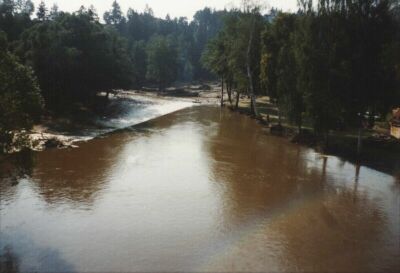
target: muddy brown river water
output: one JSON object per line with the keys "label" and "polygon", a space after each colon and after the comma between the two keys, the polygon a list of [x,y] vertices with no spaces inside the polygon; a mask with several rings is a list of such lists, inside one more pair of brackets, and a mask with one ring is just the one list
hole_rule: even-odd
{"label": "muddy brown river water", "polygon": [[310,149],[292,144],[284,139],[268,135],[264,128],[248,117],[212,106],[198,106],[179,111],[122,131],[79,144],[77,149],[50,150],[34,154],[33,160],[26,168],[26,175],[17,179],[3,177],[0,181],[0,271],[20,272],[248,272],[400,272],[400,185],[395,177],[363,166],[357,166],[334,157],[323,156]]}

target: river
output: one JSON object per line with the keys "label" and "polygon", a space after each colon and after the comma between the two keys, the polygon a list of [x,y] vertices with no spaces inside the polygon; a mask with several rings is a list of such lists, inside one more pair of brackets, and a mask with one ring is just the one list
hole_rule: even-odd
{"label": "river", "polygon": [[400,183],[395,176],[362,166],[357,166],[333,156],[323,156],[310,149],[293,144],[285,139],[269,135],[261,125],[246,116],[213,106],[197,106],[182,110],[85,142],[78,143],[79,148],[35,152],[29,164],[20,164],[24,175],[14,179],[6,176],[0,180],[0,266],[12,272],[204,272],[394,272],[400,271]]}

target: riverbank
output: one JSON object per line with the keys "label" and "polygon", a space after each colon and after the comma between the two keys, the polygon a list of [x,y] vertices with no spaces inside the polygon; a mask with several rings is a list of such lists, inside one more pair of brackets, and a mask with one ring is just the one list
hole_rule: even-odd
{"label": "riverbank", "polygon": [[101,107],[97,107],[93,109],[77,105],[70,113],[62,115],[55,115],[51,113],[44,115],[40,123],[33,126],[31,130],[26,132],[27,138],[27,146],[31,149],[37,151],[41,151],[48,148],[75,148],[78,141],[86,141],[103,134],[119,129],[131,126],[197,104],[213,104],[217,102],[219,94],[218,86],[213,84],[209,84],[187,85],[181,84],[176,86],[168,88],[161,92],[156,89],[148,88],[144,88],[141,90],[119,90],[110,95],[108,99],[106,93],[99,94],[99,99],[102,103]]}
{"label": "riverbank", "polygon": [[[95,112],[83,107],[76,110],[74,115],[63,117],[45,116],[40,124],[35,125],[32,130],[28,133],[31,150],[41,151],[48,148],[75,148],[77,142],[89,140],[103,134],[137,124],[193,105],[204,104],[217,104],[220,100],[220,86],[216,84],[185,85],[181,84],[161,92],[156,89],[146,88],[139,90],[120,90],[111,95],[101,111]],[[282,128],[277,127],[278,121],[278,108],[270,102],[267,96],[257,98],[257,103],[259,114],[258,121],[268,128],[271,134],[277,134],[295,143],[313,148],[322,153],[341,157],[352,162],[364,164],[386,172],[400,171],[400,142],[385,135],[382,131],[369,130],[363,132],[363,147],[361,155],[357,155],[357,132],[346,131],[342,132],[332,132],[329,137],[329,143],[327,147],[324,142],[313,135],[311,128],[304,127],[302,137],[298,135],[296,128],[286,123],[282,117]],[[240,100],[239,109],[232,109],[250,116],[250,99],[243,95]],[[106,93],[98,94],[105,99]],[[229,107],[229,102],[225,100],[225,105]]]}
{"label": "riverbank", "polygon": [[358,135],[358,131],[336,131],[330,132],[328,139],[328,146],[325,141],[315,136],[311,128],[307,127],[302,127],[302,135],[299,136],[297,128],[285,122],[284,117],[281,117],[281,127],[278,126],[279,117],[278,108],[265,96],[257,98],[257,107],[259,114],[258,118],[251,115],[250,100],[247,96],[242,96],[239,105],[238,110],[226,100],[225,105],[233,110],[257,119],[259,122],[268,127],[270,133],[287,138],[291,142],[310,147],[324,154],[338,156],[351,162],[366,165],[381,171],[397,174],[400,174],[400,141],[390,137],[389,131],[382,128],[376,128],[368,130],[364,130],[362,134],[362,150],[359,155],[357,149]]}

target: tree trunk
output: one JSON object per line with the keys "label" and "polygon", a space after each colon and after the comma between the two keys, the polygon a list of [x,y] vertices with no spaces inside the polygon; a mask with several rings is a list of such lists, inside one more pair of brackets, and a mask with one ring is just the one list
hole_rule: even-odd
{"label": "tree trunk", "polygon": [[221,82],[221,107],[225,106],[224,105],[224,78],[222,75]]}
{"label": "tree trunk", "polygon": [[325,135],[325,149],[328,149],[329,147],[329,130],[326,130]]}
{"label": "tree trunk", "polygon": [[328,157],[324,156],[323,159],[322,174],[325,179],[327,166],[328,158]]}
{"label": "tree trunk", "polygon": [[228,80],[226,83],[227,87],[228,98],[230,103],[231,106],[232,104],[232,95],[231,90],[232,92],[231,88],[231,84]]}
{"label": "tree trunk", "polygon": [[298,134],[301,135],[302,133],[302,118],[300,117],[297,122],[298,128]]}
{"label": "tree trunk", "polygon": [[370,111],[370,112],[368,120],[368,128],[372,129],[374,127],[375,123],[375,111],[374,110]]}
{"label": "tree trunk", "polygon": [[277,110],[278,108],[278,125],[281,126],[281,112],[279,106],[278,106]]}
{"label": "tree trunk", "polygon": [[256,104],[256,100],[254,92],[254,86],[253,77],[250,65],[251,49],[252,44],[253,40],[254,32],[254,27],[253,25],[250,33],[250,37],[247,52],[247,75],[249,79],[249,93],[251,101],[251,111],[254,116],[258,116],[258,113]]}
{"label": "tree trunk", "polygon": [[360,126],[358,133],[357,149],[357,156],[360,156],[362,151],[362,127]]}
{"label": "tree trunk", "polygon": [[362,138],[363,122],[363,118],[362,111],[360,111],[359,118],[359,128],[357,142],[357,156],[360,156],[362,151]]}
{"label": "tree trunk", "polygon": [[238,109],[239,108],[239,104],[240,94],[237,90],[236,99],[236,104],[235,108]]}

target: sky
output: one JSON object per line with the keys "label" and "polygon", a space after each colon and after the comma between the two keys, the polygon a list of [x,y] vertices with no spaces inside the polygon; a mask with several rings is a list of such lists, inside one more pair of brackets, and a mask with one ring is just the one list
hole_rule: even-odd
{"label": "sky", "polygon": [[[195,12],[207,6],[208,7],[219,9],[228,8],[233,5],[237,7],[240,2],[239,0],[179,0],[117,0],[125,14],[129,7],[130,7],[137,11],[143,11],[147,3],[152,8],[156,17],[164,18],[168,14],[172,17],[186,17],[191,20]],[[100,17],[102,17],[103,13],[111,8],[112,0],[44,0],[49,9],[56,2],[60,10],[72,12],[78,10],[81,5],[83,5],[87,7],[91,5],[95,6]],[[297,0],[265,0],[266,4],[270,7],[275,7],[283,10],[284,11],[297,11]],[[41,0],[33,0],[37,8]]]}

